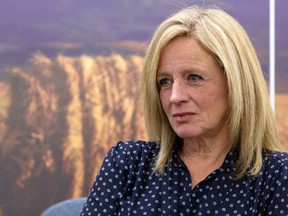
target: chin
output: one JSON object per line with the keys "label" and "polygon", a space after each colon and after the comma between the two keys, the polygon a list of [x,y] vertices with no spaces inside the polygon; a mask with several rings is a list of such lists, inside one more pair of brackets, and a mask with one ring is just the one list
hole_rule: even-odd
{"label": "chin", "polygon": [[174,131],[180,138],[184,139],[188,139],[200,137],[202,136],[209,131],[206,125],[202,125],[196,124],[192,125],[182,124],[184,125],[171,124],[173,125],[172,127]]}
{"label": "chin", "polygon": [[198,137],[202,135],[202,133],[196,133],[195,131],[191,132],[187,131],[182,131],[180,132],[181,131],[175,133],[181,138],[184,139],[192,139]]}

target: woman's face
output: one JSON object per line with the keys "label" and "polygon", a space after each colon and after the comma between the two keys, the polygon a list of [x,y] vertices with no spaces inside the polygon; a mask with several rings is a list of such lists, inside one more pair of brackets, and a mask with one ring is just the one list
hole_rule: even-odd
{"label": "woman's face", "polygon": [[199,42],[192,38],[184,37],[180,37],[171,41],[162,51],[157,74],[157,81],[160,91],[159,91],[161,103],[165,113],[173,129],[179,137],[184,139],[205,138],[213,137],[218,135],[220,131],[227,127],[228,95],[228,90],[225,76],[216,60],[201,46]]}

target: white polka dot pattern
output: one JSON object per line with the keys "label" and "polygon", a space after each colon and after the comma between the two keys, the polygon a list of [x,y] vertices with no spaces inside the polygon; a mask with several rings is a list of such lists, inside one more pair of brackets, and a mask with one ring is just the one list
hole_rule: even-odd
{"label": "white polka dot pattern", "polygon": [[127,142],[120,142],[111,148],[104,161],[102,167],[90,192],[87,201],[82,210],[81,216],[100,216],[119,215],[123,216],[136,215],[140,216],[145,215],[153,216],[166,215],[181,216],[200,215],[240,216],[247,215],[251,216],[255,215],[259,216],[265,215],[288,216],[288,153],[270,153],[264,157],[263,166],[259,177],[253,177],[248,174],[240,180],[235,181],[233,177],[233,166],[237,151],[231,151],[227,156],[222,166],[213,172],[204,180],[192,189],[189,171],[183,162],[178,156],[177,148],[175,148],[172,158],[167,166],[163,175],[153,174],[153,166],[156,157],[159,151],[159,146],[154,142],[131,141]]}

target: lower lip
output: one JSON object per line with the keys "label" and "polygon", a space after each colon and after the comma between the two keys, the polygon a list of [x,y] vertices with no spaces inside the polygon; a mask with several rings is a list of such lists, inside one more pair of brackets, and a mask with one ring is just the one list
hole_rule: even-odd
{"label": "lower lip", "polygon": [[186,122],[190,120],[193,115],[194,117],[194,114],[186,114],[188,115],[183,115],[179,116],[181,115],[174,116],[174,119],[178,122]]}

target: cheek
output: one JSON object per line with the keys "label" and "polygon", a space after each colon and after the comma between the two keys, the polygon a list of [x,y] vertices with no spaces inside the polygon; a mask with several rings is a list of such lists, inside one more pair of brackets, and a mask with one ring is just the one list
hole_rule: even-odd
{"label": "cheek", "polygon": [[214,99],[210,101],[210,106],[219,117],[224,117],[221,115],[226,115],[226,113],[228,110],[228,97],[223,88],[223,91],[213,93],[212,95],[211,93],[211,98],[213,98]]}
{"label": "cheek", "polygon": [[198,101],[198,105],[207,110],[211,111],[212,113],[225,112],[227,111],[228,100],[228,96],[226,93],[225,88],[221,89],[217,88],[214,88],[210,90],[209,91],[198,95],[196,100]]}
{"label": "cheek", "polygon": [[166,93],[168,92],[160,92],[159,95],[160,100],[162,107],[166,113],[168,111],[170,104],[170,98],[168,94]]}

